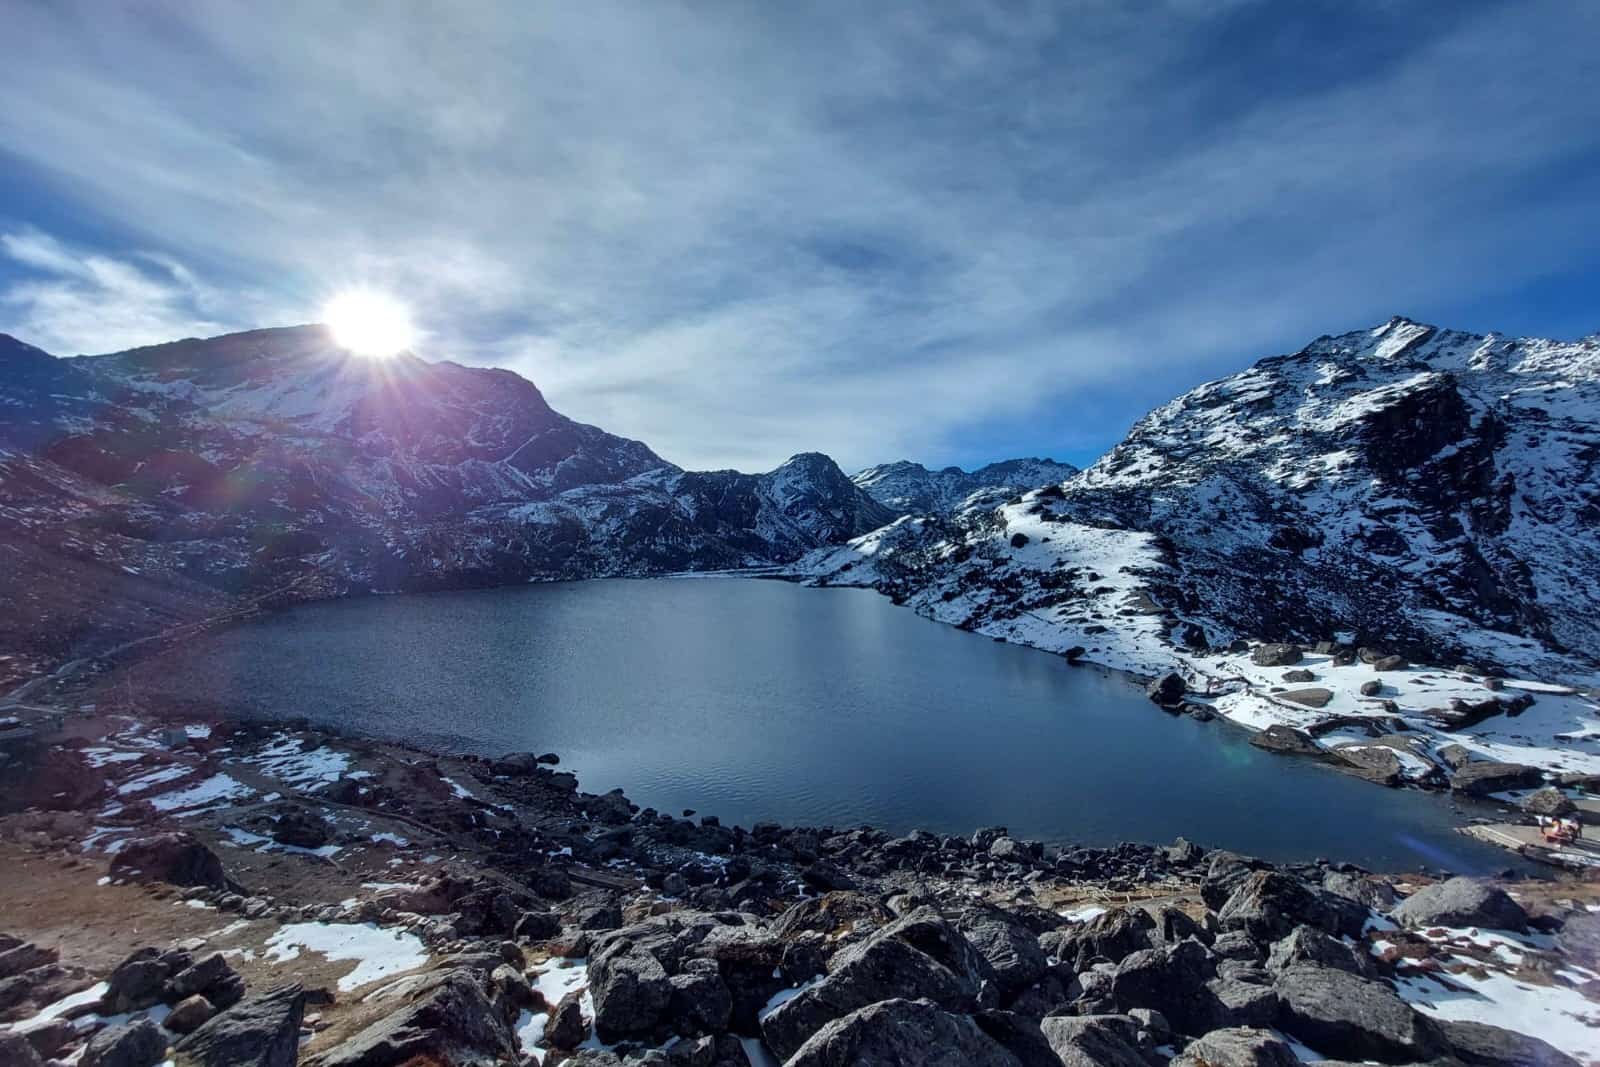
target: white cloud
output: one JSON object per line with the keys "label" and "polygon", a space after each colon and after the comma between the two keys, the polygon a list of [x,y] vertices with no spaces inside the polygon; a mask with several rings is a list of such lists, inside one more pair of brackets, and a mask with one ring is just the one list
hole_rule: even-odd
{"label": "white cloud", "polygon": [[[636,437],[684,465],[767,467],[798,449],[823,448],[849,466],[904,455],[940,461],[981,441],[996,452],[1108,442],[1140,411],[1208,375],[1324,332],[1493,294],[1597,251],[1596,228],[1570,221],[1588,194],[1572,170],[1597,152],[1593,7],[1555,5],[1416,17],[1375,6],[1372,37],[1281,54],[1227,36],[1240,19],[1270,17],[1274,5],[1009,5],[956,13],[938,5],[589,5],[418,7],[382,20],[357,5],[306,3],[177,12],[140,6],[34,5],[7,14],[23,47],[0,70],[0,141],[169,259],[63,250],[33,232],[10,257],[36,275],[7,289],[0,326],[63,352],[112,346],[109,338],[309,319],[330,293],[357,283],[393,290],[412,303],[433,354],[518,368],[569,414]],[[1120,396],[1101,411],[1081,398]]]}

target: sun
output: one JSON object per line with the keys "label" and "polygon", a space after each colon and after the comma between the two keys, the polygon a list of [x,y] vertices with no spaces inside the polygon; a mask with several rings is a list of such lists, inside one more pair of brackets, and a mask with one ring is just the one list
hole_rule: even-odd
{"label": "sun", "polygon": [[338,346],[360,355],[379,358],[391,357],[410,347],[414,339],[414,332],[409,313],[403,305],[388,295],[370,290],[360,289],[342,292],[329,301],[323,312],[323,318]]}

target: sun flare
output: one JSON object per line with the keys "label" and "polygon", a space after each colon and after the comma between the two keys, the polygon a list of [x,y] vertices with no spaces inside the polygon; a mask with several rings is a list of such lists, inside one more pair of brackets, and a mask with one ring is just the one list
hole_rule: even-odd
{"label": "sun flare", "polygon": [[359,355],[381,358],[390,357],[408,348],[413,343],[414,332],[409,313],[403,305],[386,294],[364,289],[346,291],[335,296],[324,308],[323,319],[339,346]]}

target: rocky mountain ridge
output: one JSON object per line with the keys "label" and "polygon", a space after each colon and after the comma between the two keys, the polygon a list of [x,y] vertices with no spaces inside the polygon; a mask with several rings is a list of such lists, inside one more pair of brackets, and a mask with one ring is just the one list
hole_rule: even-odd
{"label": "rocky mountain ridge", "polygon": [[1000,505],[984,499],[953,515],[903,521],[802,561],[795,573],[822,581],[875,585],[936,617],[992,633],[1016,626],[1040,631],[1045,647],[1082,647],[1093,657],[1122,665],[1128,645],[1218,647],[1245,636],[1316,641],[1335,636],[1405,652],[1424,662],[1497,664],[1588,683],[1600,662],[1600,620],[1590,608],[1600,582],[1600,336],[1568,342],[1464,334],[1397,318],[1373,329],[1318,339],[1297,353],[1262,360],[1246,371],[1198,387],[1140,419],[1123,442],[1079,475]]}
{"label": "rocky mountain ridge", "polygon": [[852,476],[852,481],[884,505],[901,514],[947,514],[962,509],[976,492],[1005,490],[1013,494],[1064,480],[1079,472],[1075,466],[1041,458],[1018,458],[989,464],[970,472],[954,466],[931,470],[921,464],[904,460],[869,467]]}
{"label": "rocky mountain ridge", "polygon": [[[43,568],[98,587],[159,585],[180,617],[209,592],[255,598],[289,588],[302,596],[773,565],[891,521],[893,513],[859,490],[827,456],[805,453],[764,474],[683,471],[643,445],[555,413],[535,386],[510,371],[428,362],[408,353],[376,361],[339,350],[322,327],[309,325],[187,340],[103,356],[58,359],[9,337],[0,339],[0,545],[18,561],[9,591],[21,602],[41,599],[25,575]],[[94,612],[74,611],[62,620],[43,606],[9,627],[18,641],[56,640],[66,652],[84,647],[73,633],[97,628]],[[117,597],[146,595],[123,587]]]}

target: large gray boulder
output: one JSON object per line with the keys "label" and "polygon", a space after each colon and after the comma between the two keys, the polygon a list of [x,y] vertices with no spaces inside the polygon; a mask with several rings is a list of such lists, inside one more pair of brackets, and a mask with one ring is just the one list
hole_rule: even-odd
{"label": "large gray boulder", "polygon": [[1524,765],[1492,761],[1473,761],[1462,764],[1450,777],[1450,789],[1472,796],[1484,796],[1503,791],[1537,787],[1543,780],[1543,773],[1536,768]]}
{"label": "large gray boulder", "polygon": [[666,971],[654,955],[629,941],[620,940],[612,943],[592,959],[589,972],[594,1003],[596,1030],[605,1041],[613,1041],[621,1037],[646,1033],[655,1027],[669,1006],[673,990]]}
{"label": "large gray boulder", "polygon": [[994,973],[987,961],[955,927],[928,908],[919,908],[876,932],[865,941],[840,951],[830,962],[827,978],[784,1003],[760,1022],[763,1039],[783,1061],[826,1024],[876,1002],[895,998],[926,999],[947,1010],[962,1012],[995,1005],[999,995]]}
{"label": "large gray boulder", "polygon": [[1052,931],[1040,936],[1041,947],[1049,954],[1076,971],[1083,970],[1098,958],[1115,963],[1134,951],[1152,947],[1156,939],[1156,922],[1149,913],[1138,907],[1116,907],[1086,922],[1058,931]]}
{"label": "large gray boulder", "polygon": [[1149,1067],[1137,1047],[1137,1024],[1128,1015],[1047,1016],[1041,1023],[1041,1029],[1052,1050],[1065,1067]]}
{"label": "large gray boulder", "polygon": [[961,932],[992,968],[1002,994],[1007,997],[1013,996],[1040,979],[1047,969],[1047,958],[1034,932],[1021,922],[1000,911],[983,910],[966,913],[959,918],[957,925]]}
{"label": "large gray boulder", "polygon": [[1355,1061],[1375,1060],[1384,1063],[1406,1064],[1428,1060],[1444,1051],[1444,1041],[1432,1021],[1417,1013],[1387,985],[1334,969],[1303,963],[1284,970],[1274,985],[1279,999],[1279,1027],[1311,1047],[1330,1056]]}
{"label": "large gray boulder", "polygon": [[180,886],[204,886],[214,888],[228,888],[229,884],[220,859],[204,844],[187,832],[165,832],[129,840],[112,858],[108,875],[114,880],[149,882],[158,881]]}
{"label": "large gray boulder", "polygon": [[970,1017],[950,1013],[928,1000],[896,999],[885,1000],[856,1010],[821,1027],[785,1063],[785,1067],[1021,1067],[1021,1061],[981,1029]]}
{"label": "large gray boulder", "polygon": [[11,1067],[43,1067],[44,1061],[38,1052],[22,1034],[0,1031],[0,1062]]}
{"label": "large gray boulder", "polygon": [[1236,889],[1253,873],[1270,867],[1263,861],[1224,850],[1217,850],[1210,853],[1201,885],[1201,895],[1207,906],[1214,911],[1219,910]]}
{"label": "large gray boulder", "polygon": [[1193,1042],[1177,1057],[1171,1061],[1170,1067],[1298,1067],[1298,1060],[1289,1046],[1268,1030],[1249,1027],[1216,1029]]}
{"label": "large gray boulder", "polygon": [[1464,1020],[1436,1020],[1437,1024],[1456,1059],[1473,1067],[1580,1067],[1579,1062],[1541,1039],[1480,1022]]}
{"label": "large gray boulder", "polygon": [[1272,944],[1266,963],[1267,971],[1277,973],[1297,964],[1311,963],[1369,977],[1374,969],[1371,956],[1312,927],[1301,925],[1281,940]]}
{"label": "large gray boulder", "polygon": [[1302,651],[1297,645],[1284,643],[1268,643],[1256,646],[1251,653],[1251,659],[1254,664],[1268,667],[1289,665],[1300,662],[1302,658]]}
{"label": "large gray boulder", "polygon": [[1119,1010],[1152,1009],[1166,1017],[1177,1030],[1187,1033],[1200,1033],[1209,1028],[1216,1015],[1213,999],[1205,984],[1215,975],[1215,959],[1199,941],[1189,940],[1177,944],[1134,952],[1119,962],[1111,984],[1111,998]]}
{"label": "large gray boulder", "polygon": [[1368,908],[1317,886],[1308,885],[1292,875],[1275,871],[1259,871],[1251,874],[1240,883],[1217,913],[1223,930],[1242,930],[1258,941],[1269,942],[1288,936],[1298,925],[1309,925],[1334,936],[1359,937],[1368,917]]}
{"label": "large gray boulder", "polygon": [[336,1046],[310,1059],[311,1067],[393,1067],[414,1062],[443,1062],[463,1067],[516,1060],[516,1042],[505,1017],[499,1012],[472,971],[458,968],[432,973],[410,990],[407,1003]]}
{"label": "large gray boulder", "polygon": [[179,1067],[292,1067],[297,1061],[299,1032],[306,998],[301,987],[297,982],[245,999],[227,1011],[217,1015],[174,1045]]}
{"label": "large gray boulder", "polygon": [[1470,878],[1458,877],[1422,888],[1404,900],[1390,912],[1391,918],[1407,928],[1422,929],[1433,927],[1482,927],[1515,931],[1526,930],[1527,913],[1501,889]]}
{"label": "large gray boulder", "polygon": [[145,1018],[133,1023],[108,1028],[93,1035],[78,1062],[83,1067],[153,1067],[164,1059],[168,1044],[167,1034],[156,1024]]}

